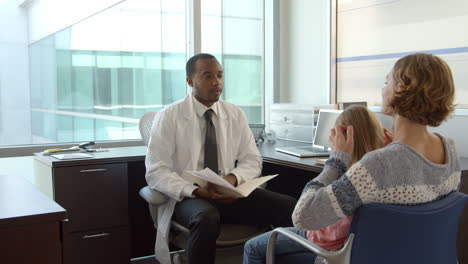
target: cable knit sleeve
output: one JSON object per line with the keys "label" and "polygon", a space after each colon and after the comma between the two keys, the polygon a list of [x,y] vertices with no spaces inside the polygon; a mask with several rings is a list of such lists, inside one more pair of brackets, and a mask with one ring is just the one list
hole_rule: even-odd
{"label": "cable knit sleeve", "polygon": [[351,158],[348,154],[341,152],[334,152],[327,161],[323,171],[319,176],[307,184],[295,208],[293,215],[293,222],[295,227],[305,230],[316,230],[335,223],[342,218],[352,215],[357,208],[363,203],[353,184],[350,178],[367,178],[371,175],[363,175],[362,170],[362,166],[359,162],[346,171],[346,164]]}

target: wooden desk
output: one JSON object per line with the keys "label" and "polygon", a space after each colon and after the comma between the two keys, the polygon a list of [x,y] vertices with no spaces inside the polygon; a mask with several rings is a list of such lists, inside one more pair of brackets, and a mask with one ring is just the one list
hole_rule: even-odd
{"label": "wooden desk", "polygon": [[[35,165],[36,177],[41,189],[65,208],[70,211],[70,222],[81,222],[67,233],[77,236],[72,247],[65,238],[65,247],[72,251],[74,247],[80,248],[82,256],[86,250],[105,252],[116,252],[117,243],[130,244],[126,252],[122,247],[119,251],[120,257],[111,263],[124,263],[129,257],[134,258],[154,254],[154,244],[155,232],[148,208],[144,200],[139,197],[138,192],[142,187],[146,186],[144,161],[146,153],[146,146],[126,147],[112,149],[108,152],[94,153],[95,158],[82,160],[58,160],[52,157],[40,156],[35,156]],[[259,149],[264,159],[263,175],[280,173],[280,177],[276,177],[268,183],[268,188],[274,191],[288,194],[295,197],[299,196],[305,184],[322,170],[321,166],[314,163],[314,158],[303,159],[274,151],[276,146],[305,146],[306,144],[279,140],[274,144],[263,143],[259,145]],[[93,190],[94,183],[99,183],[113,193],[116,198],[111,199],[112,203],[104,198],[104,203],[108,206],[102,206],[100,200],[90,198],[80,206],[70,204],[73,194],[62,191],[82,184],[89,190],[85,192],[77,187],[77,192],[73,195],[80,196],[103,192],[102,188]],[[106,242],[98,245],[82,247],[84,242],[79,240],[80,236],[92,231],[100,233],[109,233],[113,230],[119,232],[113,244],[106,247]],[[459,252],[466,255],[460,256],[460,264],[464,263],[468,264],[468,235],[461,235],[459,242]],[[462,191],[468,194],[468,158],[463,158],[462,163]],[[101,175],[95,171],[91,177],[85,178],[79,171],[99,170],[104,168],[114,172]],[[468,234],[468,208],[463,217],[464,226],[460,228],[460,234]],[[74,180],[74,185],[59,180],[63,175],[76,175],[69,180]],[[94,208],[91,213],[95,220],[87,222],[81,218],[90,216],[89,208]],[[99,259],[96,253],[90,253],[89,258]],[[66,256],[74,256],[74,252],[64,251]],[[128,198],[124,202],[122,194]],[[88,261],[82,263],[96,263]],[[65,260],[65,264],[72,263]],[[110,262],[108,259],[102,263]],[[120,205],[116,209],[115,204]]]}
{"label": "wooden desk", "polygon": [[60,227],[61,223],[66,217],[66,211],[60,206],[40,192],[24,178],[12,176],[0,175],[0,262],[5,264],[14,263],[44,263],[57,264],[62,263],[62,246],[60,232]]}

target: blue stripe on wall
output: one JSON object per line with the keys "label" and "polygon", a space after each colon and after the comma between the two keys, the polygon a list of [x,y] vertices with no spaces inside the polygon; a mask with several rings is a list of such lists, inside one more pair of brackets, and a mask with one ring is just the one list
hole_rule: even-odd
{"label": "blue stripe on wall", "polygon": [[440,49],[433,50],[417,51],[397,53],[379,54],[375,55],[361,56],[349,57],[337,58],[337,63],[344,62],[360,61],[369,60],[375,60],[384,59],[399,58],[410,54],[417,53],[428,53],[436,55],[449,54],[460,53],[464,53],[468,52],[468,47],[460,47],[456,48]]}
{"label": "blue stripe on wall", "polygon": [[356,8],[346,9],[342,11],[338,11],[338,13],[341,13],[354,11],[362,9],[371,8],[378,7],[376,6],[388,5],[396,2],[400,2],[400,0],[387,0],[388,2],[379,3],[377,4],[373,4],[365,6],[358,7]]}

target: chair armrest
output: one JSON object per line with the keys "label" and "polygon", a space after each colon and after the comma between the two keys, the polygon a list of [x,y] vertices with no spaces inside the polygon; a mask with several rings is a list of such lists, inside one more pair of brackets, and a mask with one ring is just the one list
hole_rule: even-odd
{"label": "chair armrest", "polygon": [[349,264],[350,262],[351,250],[354,234],[350,234],[343,248],[337,251],[329,251],[322,248],[314,244],[308,240],[284,228],[275,228],[272,232],[268,242],[267,250],[266,255],[266,264],[274,264],[274,251],[276,240],[278,235],[281,234],[291,239],[317,255],[322,257],[326,259],[329,264]]}
{"label": "chair armrest", "polygon": [[139,191],[139,195],[149,204],[158,206],[163,204],[167,202],[169,198],[169,197],[162,193],[156,190],[152,189],[148,186],[146,186]]}

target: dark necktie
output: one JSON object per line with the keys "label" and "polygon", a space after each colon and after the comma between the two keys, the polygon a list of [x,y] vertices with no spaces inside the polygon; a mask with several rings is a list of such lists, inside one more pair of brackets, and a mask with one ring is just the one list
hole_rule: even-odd
{"label": "dark necktie", "polygon": [[204,152],[204,167],[207,167],[217,174],[218,174],[218,165],[217,148],[216,133],[214,125],[212,120],[212,116],[214,112],[212,109],[208,109],[205,113],[204,116],[206,120],[206,132]]}

